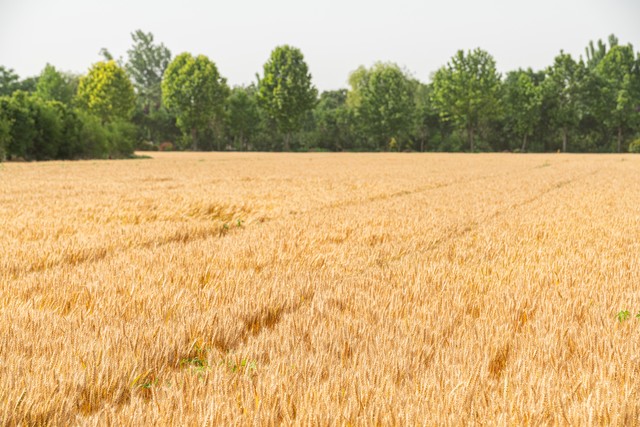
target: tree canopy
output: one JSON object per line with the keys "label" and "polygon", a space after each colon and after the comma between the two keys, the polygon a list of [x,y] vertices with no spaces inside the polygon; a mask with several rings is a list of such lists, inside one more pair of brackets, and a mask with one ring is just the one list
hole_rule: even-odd
{"label": "tree canopy", "polygon": [[373,142],[373,146],[377,149],[388,149],[393,140],[397,145],[397,140],[401,140],[408,136],[414,117],[415,106],[413,85],[409,77],[396,64],[386,63],[377,63],[370,69],[359,68],[351,75],[349,80],[352,87],[351,101],[354,106],[364,132]]}
{"label": "tree canopy", "polygon": [[597,65],[596,72],[601,76],[604,83],[605,113],[604,120],[609,129],[615,131],[618,153],[622,150],[623,133],[629,131],[632,126],[637,125],[639,118],[636,110],[640,100],[640,65],[634,56],[633,45],[620,46],[616,45],[611,48]]}
{"label": "tree canopy", "polygon": [[73,76],[59,72],[54,66],[47,64],[38,79],[36,86],[36,92],[39,97],[43,99],[62,102],[63,104],[70,105],[76,92],[78,84],[78,80]]}
{"label": "tree canopy", "polygon": [[151,109],[159,109],[161,105],[162,93],[161,83],[165,71],[171,61],[171,51],[163,44],[154,44],[154,37],[152,33],[146,33],[141,30],[138,30],[131,34],[134,44],[127,52],[128,56],[128,60],[125,67],[130,76],[136,90],[137,98],[144,108]]}
{"label": "tree canopy", "polygon": [[172,61],[165,72],[162,84],[162,94],[165,105],[177,115],[177,123],[184,135],[190,139],[193,149],[198,149],[198,137],[202,135],[206,128],[210,127],[214,121],[222,118],[225,100],[229,93],[229,89],[224,78],[220,74],[214,62],[202,54],[196,57],[188,53],[182,53]]}
{"label": "tree canopy", "polygon": [[126,72],[114,60],[106,62],[98,62],[90,69],[87,75],[80,78],[77,96],[78,103],[84,107],[88,112],[97,116],[105,123],[121,120],[129,120],[135,104],[135,95],[133,86]]}
{"label": "tree canopy", "polygon": [[131,33],[132,44],[123,57],[102,49],[105,60],[94,64],[83,77],[60,71],[48,63],[39,75],[22,77],[10,68],[0,65],[0,159],[61,159],[121,157],[132,156],[134,148],[145,150],[178,149],[182,150],[339,151],[505,151],[640,152],[640,55],[631,44],[622,43],[615,37],[589,42],[582,56],[576,57],[561,50],[550,65],[540,70],[520,69],[499,74],[494,58],[481,48],[458,52],[427,81],[420,81],[398,64],[378,62],[369,67],[360,66],[348,75],[348,87],[318,93],[301,50],[285,44],[274,48],[254,83],[230,88],[211,58],[184,53],[172,59],[171,51],[150,33],[139,30]]}
{"label": "tree canopy", "polygon": [[275,122],[279,130],[285,134],[285,151],[289,150],[291,133],[300,129],[303,117],[314,107],[317,99],[317,90],[312,83],[312,78],[300,49],[287,45],[274,48],[268,61],[264,64],[262,77],[258,77],[258,101],[265,110],[270,118]]}
{"label": "tree canopy", "polygon": [[446,120],[452,120],[465,128],[469,147],[472,153],[475,149],[475,140],[479,127],[492,119],[498,114],[500,107],[500,76],[496,70],[495,61],[491,55],[480,48],[466,52],[459,50],[448,64],[436,72],[433,81],[433,100],[441,112],[442,117]]}

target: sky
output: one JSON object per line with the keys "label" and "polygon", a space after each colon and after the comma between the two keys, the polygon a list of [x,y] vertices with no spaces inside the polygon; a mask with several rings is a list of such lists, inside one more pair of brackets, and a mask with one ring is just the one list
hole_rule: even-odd
{"label": "sky", "polygon": [[153,33],[156,41],[164,43],[174,55],[184,52],[207,55],[232,86],[253,83],[273,48],[286,43],[301,49],[312,74],[314,83],[321,91],[347,87],[348,74],[361,65],[370,66],[378,61],[395,62],[423,82],[429,82],[432,73],[448,62],[459,49],[467,50],[479,47],[492,54],[501,73],[520,68],[544,69],[562,49],[578,58],[590,40],[605,39],[614,33],[623,44],[632,43],[636,51],[640,51],[640,0],[442,0],[438,1],[396,0],[246,0],[208,1],[188,0],[176,1],[154,0],[0,0],[0,65],[13,69],[22,78],[39,74],[47,62],[60,70],[84,74],[92,64],[102,59],[98,52],[105,47],[116,57],[125,57],[132,44],[131,33],[138,29]]}

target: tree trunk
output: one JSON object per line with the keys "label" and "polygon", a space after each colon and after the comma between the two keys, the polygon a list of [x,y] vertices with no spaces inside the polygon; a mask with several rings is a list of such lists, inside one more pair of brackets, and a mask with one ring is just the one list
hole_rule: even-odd
{"label": "tree trunk", "polygon": [[194,151],[197,151],[198,147],[197,142],[197,130],[195,127],[191,129],[192,146],[192,150]]}
{"label": "tree trunk", "polygon": [[521,149],[522,152],[525,152],[527,143],[527,135],[525,134],[523,138],[523,143]]}
{"label": "tree trunk", "polygon": [[474,143],[474,130],[471,126],[467,129],[468,133],[468,140],[470,148],[470,150],[473,154],[475,148]]}
{"label": "tree trunk", "polygon": [[567,132],[566,128],[563,128],[562,131],[562,152],[567,152]]}
{"label": "tree trunk", "polygon": [[622,127],[620,126],[618,127],[617,144],[617,152],[620,153],[621,153],[622,140]]}
{"label": "tree trunk", "polygon": [[429,138],[429,129],[427,128],[426,127],[422,133],[420,149],[421,152],[424,152],[425,148],[426,142]]}
{"label": "tree trunk", "polygon": [[291,134],[292,133],[288,132],[285,134],[284,145],[284,151],[289,152],[290,150],[290,140]]}

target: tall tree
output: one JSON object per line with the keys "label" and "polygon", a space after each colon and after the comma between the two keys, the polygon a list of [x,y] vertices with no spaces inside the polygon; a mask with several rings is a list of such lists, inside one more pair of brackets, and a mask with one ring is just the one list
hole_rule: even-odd
{"label": "tall tree", "polygon": [[0,96],[10,96],[14,91],[18,90],[20,78],[13,70],[0,65]]}
{"label": "tall tree", "polygon": [[633,129],[638,115],[637,109],[640,105],[640,71],[631,45],[622,46],[617,44],[611,48],[597,66],[596,71],[605,82],[604,90],[606,102],[604,121],[610,129],[615,130],[617,145],[617,151],[621,153],[625,130]]}
{"label": "tall tree", "polygon": [[[410,134],[413,122],[415,102],[412,81],[396,64],[386,63],[378,63],[368,70],[360,68],[350,77],[352,91],[351,102],[356,104],[357,115],[367,135],[378,149],[397,148],[402,148],[403,140]],[[400,139],[400,146],[390,147],[393,140],[396,144]]]}
{"label": "tall tree", "polygon": [[481,125],[491,120],[499,112],[500,102],[500,76],[496,70],[495,61],[491,55],[479,48],[466,53],[460,49],[447,65],[436,72],[433,79],[433,100],[445,120],[452,120],[466,130],[468,144],[471,151],[475,151],[475,138]]}
{"label": "tall tree", "polygon": [[[424,84],[418,81],[414,81],[414,95],[416,107],[415,110],[415,121],[414,136],[418,144],[417,149],[421,152],[425,151],[436,133],[440,130],[440,118],[438,112],[432,102],[432,95],[433,87],[429,84]],[[432,145],[429,149],[434,149]]]}
{"label": "tall tree", "polygon": [[229,135],[237,149],[243,150],[247,150],[255,137],[259,130],[261,120],[257,102],[255,98],[255,86],[249,86],[248,88],[242,87],[237,87],[233,88],[227,102],[227,124]]}
{"label": "tall tree", "polygon": [[540,87],[534,83],[530,72],[519,70],[508,73],[504,83],[503,100],[506,119],[513,133],[522,140],[521,151],[526,151],[528,139],[532,134],[540,118],[542,99],[542,95]]}
{"label": "tall tree", "polygon": [[316,126],[313,144],[318,148],[336,151],[341,151],[353,147],[354,140],[351,127],[351,113],[346,103],[347,95],[347,89],[339,89],[341,90],[326,91],[321,93],[319,101],[313,112],[315,122]]}
{"label": "tall tree", "polygon": [[270,119],[275,122],[280,132],[285,133],[284,150],[289,152],[292,133],[300,129],[303,120],[316,103],[317,97],[317,90],[312,83],[312,78],[302,53],[299,49],[286,45],[275,48],[272,52],[270,58],[264,65],[262,78],[258,77],[258,103],[267,113]]}
{"label": "tall tree", "polygon": [[36,94],[44,100],[58,101],[66,105],[70,105],[77,89],[77,81],[73,76],[59,72],[54,66],[47,64],[40,75],[36,88]]}
{"label": "tall tree", "polygon": [[107,62],[99,62],[93,65],[86,76],[81,77],[78,88],[77,97],[78,104],[86,108],[88,112],[97,116],[105,123],[120,120],[129,120],[134,107],[135,99],[134,89],[124,69],[118,66],[114,60]]}
{"label": "tall tree", "polygon": [[24,91],[25,92],[32,93],[36,91],[37,84],[39,79],[39,76],[30,76],[32,77],[27,77],[23,79],[18,82],[16,90]]}
{"label": "tall tree", "polygon": [[2,101],[0,101],[0,162],[6,160],[7,148],[10,142],[11,134],[11,123],[5,113],[2,109]]}
{"label": "tall tree", "polygon": [[125,66],[133,82],[136,92],[136,108],[132,120],[138,127],[140,140],[148,142],[166,140],[173,134],[172,129],[167,129],[167,125],[173,121],[175,128],[175,120],[162,104],[162,90],[161,85],[163,75],[171,60],[171,51],[163,44],[154,43],[154,35],[138,30],[131,34],[133,41],[133,46],[127,52],[128,59]]}
{"label": "tall tree", "polygon": [[154,44],[154,37],[152,33],[146,33],[140,30],[138,30],[131,34],[134,43],[131,49],[127,50],[128,60],[126,64],[126,69],[131,77],[139,100],[146,110],[156,110],[160,108],[161,104],[162,91],[161,84],[163,75],[171,60],[171,51],[162,44]]}
{"label": "tall tree", "polygon": [[579,68],[581,65],[574,60],[571,55],[561,52],[554,60],[554,64],[547,69],[547,76],[543,84],[543,96],[549,102],[545,105],[552,113],[552,123],[560,131],[562,140],[562,151],[566,152],[568,148],[568,139],[570,131],[576,126],[579,118],[578,111],[579,89],[578,81],[577,77],[580,72]]}
{"label": "tall tree", "polygon": [[[594,69],[606,55],[608,50],[606,43],[599,39],[596,46],[592,40],[589,44],[585,50],[586,56],[586,64],[589,69]],[[609,47],[610,49],[618,45],[619,41],[617,37],[613,34],[608,37]]]}
{"label": "tall tree", "polygon": [[188,53],[182,53],[175,58],[166,69],[162,83],[162,91],[163,101],[168,108],[176,113],[178,126],[186,139],[191,141],[192,149],[197,150],[199,142],[198,137],[208,128],[221,121],[224,113],[224,102],[230,92],[225,79],[221,77],[215,64],[204,55],[194,57]]}

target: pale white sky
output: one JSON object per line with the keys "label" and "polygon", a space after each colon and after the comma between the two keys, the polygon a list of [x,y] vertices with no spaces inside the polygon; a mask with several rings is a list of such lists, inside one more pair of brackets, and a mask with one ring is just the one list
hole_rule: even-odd
{"label": "pale white sky", "polygon": [[105,46],[116,56],[124,56],[131,43],[130,33],[137,29],[151,32],[176,55],[184,51],[206,55],[213,60],[232,86],[252,82],[274,47],[286,43],[300,48],[305,56],[317,87],[322,90],[346,87],[348,74],[360,65],[369,66],[377,61],[392,61],[408,69],[418,79],[428,82],[431,74],[450,59],[458,49],[483,48],[493,55],[500,71],[531,67],[538,70],[550,64],[561,48],[577,57],[582,54],[589,40],[605,39],[614,32],[622,43],[631,43],[640,51],[640,0],[446,0],[436,1],[398,0],[391,1],[369,0],[244,0],[210,1],[188,0],[177,1],[155,0],[0,0],[0,64],[12,68],[22,77],[38,74],[47,62],[62,70],[83,73],[100,58],[98,51]]}

